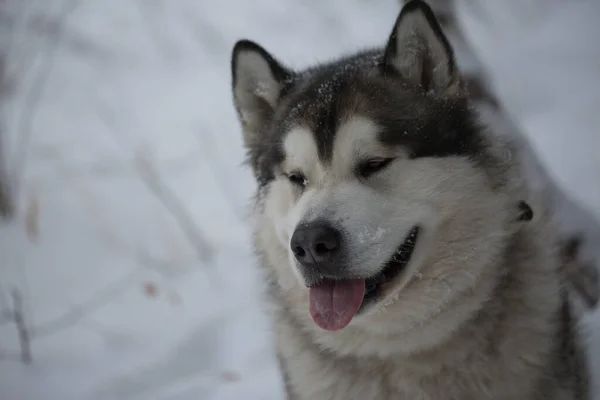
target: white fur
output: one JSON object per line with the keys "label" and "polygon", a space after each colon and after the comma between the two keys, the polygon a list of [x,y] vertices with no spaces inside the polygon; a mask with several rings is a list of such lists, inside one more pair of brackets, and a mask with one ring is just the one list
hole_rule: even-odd
{"label": "white fur", "polygon": [[[298,271],[289,243],[295,227],[301,222],[325,217],[348,234],[344,239],[349,260],[348,271],[358,276],[369,277],[379,272],[414,225],[421,225],[422,231],[409,266],[393,284],[385,288],[385,297],[377,309],[355,318],[348,329],[334,337],[352,335],[353,327],[376,335],[403,334],[402,339],[392,347],[384,340],[376,345],[370,340],[352,345],[350,350],[339,348],[345,341],[331,339],[335,336],[322,333],[320,343],[339,351],[365,354],[388,354],[391,350],[403,353],[422,350],[451,332],[455,327],[438,318],[431,323],[440,324],[434,339],[420,330],[412,337],[405,335],[438,313],[441,306],[459,293],[472,290],[487,267],[486,258],[498,257],[495,243],[490,239],[490,232],[496,232],[507,217],[509,198],[483,190],[475,197],[470,194],[474,188],[485,186],[484,175],[466,160],[458,157],[410,160],[401,152],[397,152],[398,159],[379,175],[365,182],[357,179],[353,172],[356,162],[366,157],[391,156],[391,150],[383,148],[377,139],[375,125],[365,117],[355,116],[341,126],[336,134],[335,151],[331,164],[325,167],[315,160],[316,148],[311,131],[293,128],[283,141],[286,153],[285,168],[303,171],[309,182],[304,193],[300,193],[283,176],[273,184],[265,200],[266,218],[260,232],[272,231],[278,239],[276,247],[269,235],[261,245],[278,255],[272,256],[287,262],[277,262],[278,272],[294,290],[294,304],[298,306],[298,314],[314,331],[320,331],[308,316],[307,293],[303,277]],[[424,293],[417,306],[390,309],[395,300],[411,296],[416,291]],[[400,291],[420,269],[420,280],[413,282],[414,290]],[[462,321],[454,308],[450,317],[456,325]],[[397,322],[391,326],[388,322],[392,311]],[[495,235],[499,244],[505,243],[503,235]],[[466,305],[465,319],[474,307]],[[467,254],[451,262],[453,254]],[[294,286],[289,283],[292,275],[298,279]],[[472,232],[463,232],[466,225]],[[480,299],[474,298],[472,303],[477,304]],[[440,265],[434,260],[445,260]]]}

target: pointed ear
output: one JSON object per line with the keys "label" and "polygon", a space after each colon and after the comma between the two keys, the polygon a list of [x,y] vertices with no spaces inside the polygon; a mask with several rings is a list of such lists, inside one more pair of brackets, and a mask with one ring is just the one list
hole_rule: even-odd
{"label": "pointed ear", "polygon": [[393,70],[410,83],[420,86],[425,90],[441,95],[458,95],[462,93],[463,87],[458,69],[454,59],[453,51],[431,9],[423,0],[410,0],[402,9],[397,19],[385,50],[384,57],[384,66],[389,70]]}
{"label": "pointed ear", "polygon": [[263,129],[278,102],[284,81],[290,78],[292,74],[264,49],[254,42],[247,40],[240,40],[234,46],[231,59],[232,83],[234,102],[244,133],[244,140],[247,147],[251,146],[254,141]]}

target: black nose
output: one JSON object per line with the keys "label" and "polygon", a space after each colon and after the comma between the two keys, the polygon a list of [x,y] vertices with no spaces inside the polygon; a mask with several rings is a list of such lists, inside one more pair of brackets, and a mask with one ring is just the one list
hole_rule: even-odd
{"label": "black nose", "polygon": [[315,221],[310,223],[298,226],[292,236],[290,244],[292,250],[297,260],[303,265],[308,266],[334,261],[335,258],[340,251],[340,232],[324,221]]}

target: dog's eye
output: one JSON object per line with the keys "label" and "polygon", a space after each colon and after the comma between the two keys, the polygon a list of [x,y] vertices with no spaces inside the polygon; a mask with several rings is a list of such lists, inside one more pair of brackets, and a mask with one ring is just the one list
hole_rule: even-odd
{"label": "dog's eye", "polygon": [[366,161],[359,165],[358,172],[361,176],[366,178],[382,170],[390,164],[394,159],[392,158],[375,158]]}
{"label": "dog's eye", "polygon": [[307,182],[306,178],[302,173],[298,172],[291,172],[286,175],[289,181],[293,184],[302,187],[302,188],[306,186]]}

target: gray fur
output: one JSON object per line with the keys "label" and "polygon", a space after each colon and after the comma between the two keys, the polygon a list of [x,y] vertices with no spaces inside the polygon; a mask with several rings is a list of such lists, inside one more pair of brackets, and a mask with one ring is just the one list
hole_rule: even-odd
{"label": "gray fur", "polygon": [[[557,237],[548,207],[532,193],[523,172],[517,143],[482,126],[456,67],[452,50],[427,4],[414,0],[404,7],[385,48],[368,51],[299,72],[289,70],[256,44],[244,40],[235,45],[232,61],[234,102],[240,118],[250,163],[258,182],[255,244],[269,286],[270,303],[275,306],[274,322],[278,354],[289,399],[394,399],[453,400],[505,399],[560,400],[588,399],[587,365],[573,314]],[[332,333],[319,328],[309,316],[308,286],[312,275],[296,262],[289,241],[297,226],[317,220],[326,220],[344,234],[341,242],[342,262],[331,267],[335,279],[367,278],[379,273],[413,225],[421,228],[411,260],[396,278],[382,285],[376,299],[341,330]],[[383,158],[393,160],[372,176],[360,173],[364,161]],[[522,201],[534,210],[533,218],[520,218]]]}

